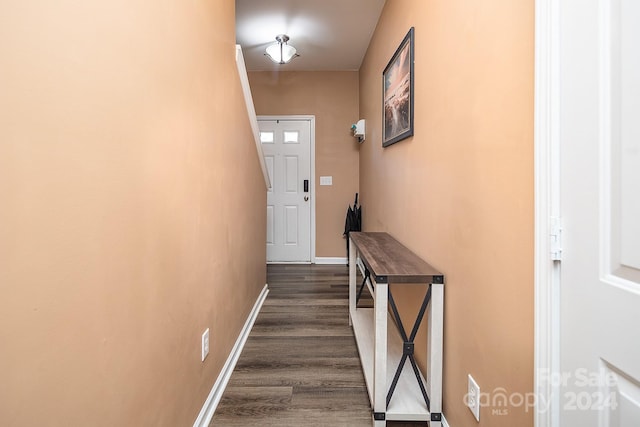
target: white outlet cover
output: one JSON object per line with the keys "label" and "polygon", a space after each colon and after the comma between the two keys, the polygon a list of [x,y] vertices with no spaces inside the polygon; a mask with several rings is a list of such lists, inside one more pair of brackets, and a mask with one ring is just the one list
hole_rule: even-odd
{"label": "white outlet cover", "polygon": [[473,414],[476,420],[479,422],[480,410],[480,387],[470,374],[468,377],[468,384],[467,405]]}
{"label": "white outlet cover", "polygon": [[209,329],[208,327],[202,335],[201,346],[201,361],[204,361],[207,356],[209,352]]}
{"label": "white outlet cover", "polygon": [[320,185],[323,186],[325,185],[330,186],[332,185],[332,176],[321,176],[320,179]]}

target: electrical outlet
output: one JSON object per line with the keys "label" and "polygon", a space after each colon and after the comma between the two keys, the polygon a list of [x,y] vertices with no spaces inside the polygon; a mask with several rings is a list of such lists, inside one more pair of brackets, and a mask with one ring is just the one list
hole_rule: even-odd
{"label": "electrical outlet", "polygon": [[209,329],[208,327],[202,335],[201,346],[201,360],[204,361],[209,352]]}
{"label": "electrical outlet", "polygon": [[468,386],[467,401],[467,405],[473,414],[476,420],[479,421],[480,411],[480,387],[472,377],[468,374]]}

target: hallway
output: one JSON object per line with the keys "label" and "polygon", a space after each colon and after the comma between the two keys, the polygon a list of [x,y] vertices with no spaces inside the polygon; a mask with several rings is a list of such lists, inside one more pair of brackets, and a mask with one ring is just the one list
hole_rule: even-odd
{"label": "hallway", "polygon": [[[7,0],[0,5],[2,92],[0,99],[0,342],[0,426],[208,426],[213,420],[209,396],[220,397],[217,378],[232,378],[214,421],[214,425],[370,425],[371,410],[347,316],[347,269],[343,266],[267,265],[269,169],[254,116],[315,116],[312,169],[307,177],[287,157],[290,188],[310,187],[297,195],[311,205],[311,258],[320,264],[343,262],[345,210],[359,193],[363,230],[386,232],[446,276],[443,382],[444,417],[450,426],[534,427],[538,421],[534,411],[511,403],[504,412],[483,407],[479,424],[465,403],[470,374],[483,391],[505,390],[519,396],[538,391],[538,383],[539,337],[539,262],[550,252],[539,242],[552,242],[546,227],[536,227],[545,210],[539,208],[539,162],[555,132],[539,128],[537,117],[548,117],[550,130],[559,129],[553,114],[538,115],[540,82],[551,91],[561,86],[546,78],[553,62],[537,63],[537,50],[556,42],[555,18],[539,33],[538,6],[559,7],[552,0],[511,2],[371,1],[382,8],[369,33],[358,24],[343,27],[354,36],[336,39],[331,25],[319,25],[328,36],[305,39],[304,33],[318,28],[298,18],[271,30],[261,22],[244,21],[255,41],[239,42],[237,3],[246,3],[252,14],[268,18],[296,8],[332,10],[333,2],[235,0],[143,2],[30,2]],[[412,137],[383,146],[384,72],[408,31],[414,31],[414,71],[411,82]],[[279,33],[288,34],[301,55],[285,67],[272,62],[262,54]],[[328,41],[346,48],[359,39],[363,48],[346,68],[313,59],[338,55],[321,49]],[[411,316],[419,289],[406,288],[395,294],[399,316]],[[252,310],[267,282],[271,291],[259,317]],[[596,197],[597,180],[571,180]],[[367,138],[354,137],[351,126],[365,119]],[[238,338],[249,339],[242,356],[233,351]],[[600,133],[589,132],[571,142],[577,147]],[[290,208],[291,242],[297,241],[293,226],[298,210]],[[230,357],[239,362],[234,376],[224,367]],[[266,66],[249,66],[249,50]],[[363,16],[355,2],[337,2]],[[426,346],[419,345],[416,357],[426,361]],[[243,326],[257,319],[252,336]],[[584,25],[581,15],[562,15]],[[574,52],[597,52],[586,45]],[[596,11],[591,1],[581,12]],[[576,111],[596,106],[582,102]]]}
{"label": "hallway", "polygon": [[[354,427],[371,425],[370,407],[354,338],[348,323],[348,272],[346,266],[294,265],[268,265],[267,273],[270,292],[257,319],[212,421],[211,426],[337,426]],[[425,423],[387,423],[394,426],[417,426]]]}

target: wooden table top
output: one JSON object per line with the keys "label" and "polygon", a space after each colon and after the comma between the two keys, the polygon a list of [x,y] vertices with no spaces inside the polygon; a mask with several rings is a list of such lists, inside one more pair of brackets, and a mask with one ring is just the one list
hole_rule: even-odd
{"label": "wooden table top", "polygon": [[376,282],[397,283],[444,283],[444,275],[385,232],[350,232],[349,237],[357,249],[363,262]]}

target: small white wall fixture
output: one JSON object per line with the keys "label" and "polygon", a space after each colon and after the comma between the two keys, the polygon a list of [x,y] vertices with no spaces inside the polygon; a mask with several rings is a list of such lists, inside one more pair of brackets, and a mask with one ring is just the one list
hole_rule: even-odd
{"label": "small white wall fixture", "polygon": [[365,139],[365,119],[361,119],[355,124],[353,124],[351,128],[353,132],[354,137],[358,138],[358,140],[361,144]]}

